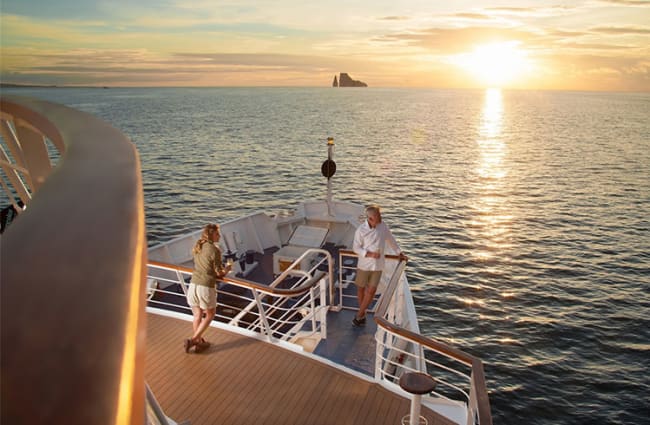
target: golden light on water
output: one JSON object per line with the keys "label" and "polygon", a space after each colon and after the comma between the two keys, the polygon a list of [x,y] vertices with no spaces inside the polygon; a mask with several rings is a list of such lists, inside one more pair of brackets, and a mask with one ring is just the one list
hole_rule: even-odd
{"label": "golden light on water", "polygon": [[[486,90],[484,106],[481,119],[479,137],[478,143],[482,160],[481,164],[478,170],[479,175],[484,178],[500,179],[506,176],[506,171],[502,166],[502,161],[505,154],[506,147],[501,137],[501,131],[503,110],[501,90],[493,88]],[[487,186],[492,183],[486,182]]]}
{"label": "golden light on water", "polygon": [[496,137],[500,135],[501,129],[501,123],[503,111],[501,90],[494,88],[486,89],[485,96],[485,102],[483,110],[481,129],[484,136],[489,137]]}
{"label": "golden light on water", "polygon": [[503,181],[508,173],[504,163],[507,153],[507,146],[502,137],[503,105],[501,89],[487,89],[485,93],[484,103],[478,126],[477,146],[478,150],[478,160],[475,171],[478,177],[477,190],[478,199],[473,206],[474,216],[470,221],[469,225],[476,240],[483,248],[474,250],[473,257],[476,261],[485,263],[493,259],[500,249],[508,246],[507,239],[510,232],[509,224],[513,221],[513,216],[503,209],[507,206],[507,200],[503,188]]}
{"label": "golden light on water", "polygon": [[477,251],[473,253],[474,260],[481,261],[485,262],[493,257],[493,255],[491,252],[487,251]]}
{"label": "golden light on water", "polygon": [[468,306],[485,306],[486,302],[485,300],[479,299],[475,299],[464,297],[459,297],[459,301]]}

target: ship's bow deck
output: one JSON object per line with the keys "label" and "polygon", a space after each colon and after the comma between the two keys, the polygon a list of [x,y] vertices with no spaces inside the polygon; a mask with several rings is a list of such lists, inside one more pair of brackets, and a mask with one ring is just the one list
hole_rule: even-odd
{"label": "ship's bow deck", "polygon": [[[201,354],[185,354],[182,341],[190,334],[191,322],[149,313],[147,328],[146,380],[166,414],[177,422],[189,420],[193,425],[208,424],[399,424],[402,417],[409,412],[409,401],[375,384],[318,361],[263,341],[210,327],[204,336],[213,345]],[[422,413],[431,424],[452,424],[452,422],[423,407]]]}

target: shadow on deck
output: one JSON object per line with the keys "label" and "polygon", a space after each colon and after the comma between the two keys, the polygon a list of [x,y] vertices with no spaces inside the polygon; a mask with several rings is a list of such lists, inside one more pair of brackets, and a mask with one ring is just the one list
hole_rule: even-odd
{"label": "shadow on deck", "polygon": [[328,336],[326,340],[321,340],[313,353],[370,376],[374,376],[374,363],[376,347],[375,337],[376,325],[371,314],[367,314],[367,324],[363,327],[356,327],[351,324],[352,320],[355,315],[355,311],[349,310],[342,310],[338,312],[328,312],[327,322],[328,330]]}

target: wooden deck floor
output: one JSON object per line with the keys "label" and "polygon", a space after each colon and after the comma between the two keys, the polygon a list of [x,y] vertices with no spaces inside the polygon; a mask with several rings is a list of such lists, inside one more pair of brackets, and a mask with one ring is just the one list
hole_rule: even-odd
{"label": "wooden deck floor", "polygon": [[[401,419],[409,410],[409,401],[381,387],[309,358],[262,341],[214,328],[209,328],[204,337],[213,345],[202,353],[185,354],[182,341],[188,336],[191,322],[150,313],[147,316],[147,348],[145,377],[156,398],[167,415],[177,422],[190,421],[192,425],[211,424],[272,424],[276,425],[295,424],[306,425],[329,424],[399,424]],[[453,423],[423,407],[422,412],[431,424],[449,425]]]}

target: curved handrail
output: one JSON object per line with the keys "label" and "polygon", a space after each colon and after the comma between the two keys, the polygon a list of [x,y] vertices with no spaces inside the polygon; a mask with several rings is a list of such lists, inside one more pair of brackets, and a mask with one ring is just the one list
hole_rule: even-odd
{"label": "curved handrail", "polygon": [[[312,288],[317,285],[320,280],[325,276],[326,272],[321,272],[308,279],[301,285],[295,288],[290,289],[286,289],[268,286],[255,282],[241,278],[226,276],[219,280],[249,289],[253,289],[259,292],[271,295],[284,296],[292,296],[301,295],[307,292]],[[174,271],[178,271],[192,274],[193,270],[194,269],[178,265],[151,260],[147,263],[159,267],[164,267]]]}
{"label": "curved handrail", "polygon": [[375,317],[384,317],[400,279],[405,269],[406,265],[406,261],[399,257],[395,257],[398,259],[398,263],[388,284],[387,285],[386,289],[383,293],[375,310]]}
{"label": "curved handrail", "polygon": [[[339,253],[349,255],[357,256],[357,255],[354,251],[350,250],[341,249],[339,252]],[[395,260],[399,260],[402,258],[401,257],[397,255],[387,254],[383,256],[385,257],[383,258]]]}
{"label": "curved handrail", "polygon": [[274,279],[274,281],[268,286],[274,287],[284,280],[290,273],[300,271],[295,269],[295,267],[300,264],[302,260],[308,256],[316,253],[324,255],[327,259],[329,280],[330,296],[332,296],[333,284],[333,263],[331,254],[326,250],[319,248],[309,248],[302,253],[299,257],[294,260],[290,266]]}
{"label": "curved handrail", "polygon": [[[243,300],[246,304],[238,306],[236,302],[220,304],[226,309],[237,312],[234,316],[230,315],[216,315],[221,322],[223,318],[227,324],[240,327],[240,322],[244,322],[247,329],[256,330],[265,335],[272,343],[277,338],[284,340],[290,340],[300,334],[305,337],[303,326],[309,321],[311,325],[311,334],[320,334],[320,338],[325,337],[326,329],[326,314],[322,311],[328,309],[326,293],[325,272],[319,272],[314,275],[308,273],[296,283],[296,288],[284,289],[263,285],[245,279],[226,277],[219,280],[234,286],[247,289],[241,295],[238,290],[229,293],[235,299]],[[186,276],[191,275],[192,269],[182,266],[151,260],[148,264],[149,273],[147,277],[166,284],[179,284],[185,294]],[[155,273],[155,269],[174,273],[176,278]],[[162,301],[154,300],[152,295],[152,304],[175,305]],[[174,296],[182,295],[174,291],[160,291]],[[255,317],[254,321],[245,317],[250,314]]]}
{"label": "curved handrail", "polygon": [[478,423],[482,425],[492,425],[490,405],[485,377],[483,364],[481,360],[469,354],[443,343],[410,331],[394,324],[381,317],[377,314],[374,319],[378,326],[391,332],[407,340],[443,354],[465,364],[471,368],[471,378],[474,396],[476,400],[476,408],[478,415]]}
{"label": "curved handrail", "polygon": [[138,154],[133,144],[119,131],[94,116],[58,104],[17,96],[1,96],[2,120],[37,135],[20,141],[26,146],[45,137],[65,149],[55,169],[34,173],[41,180],[28,207],[9,227],[1,237],[2,289],[1,305],[2,347],[2,402],[1,423],[46,423],[141,424],[144,418],[144,375],[146,243],[142,184]]}
{"label": "curved handrail", "polygon": [[482,361],[478,358],[448,345],[404,328],[385,319],[390,300],[398,285],[406,263],[401,259],[385,291],[385,296],[377,307],[374,318],[378,327],[390,332],[404,339],[447,356],[463,363],[471,368],[471,381],[472,395],[469,408],[477,411],[478,417],[478,423],[482,425],[492,425],[492,420],[489,400]]}

